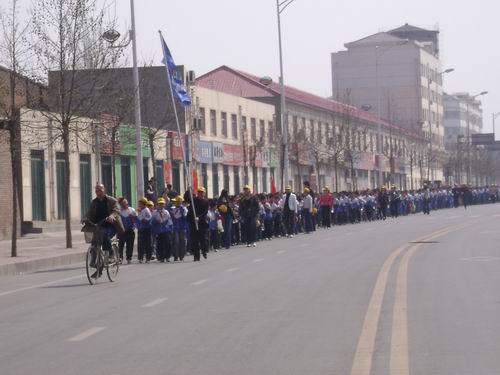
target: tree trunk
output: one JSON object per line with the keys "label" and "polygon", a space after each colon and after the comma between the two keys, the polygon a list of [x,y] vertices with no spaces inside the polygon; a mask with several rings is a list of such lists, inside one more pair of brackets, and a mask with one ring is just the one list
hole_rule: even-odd
{"label": "tree trunk", "polygon": [[112,171],[112,178],[113,192],[113,196],[116,197],[117,196],[116,187],[116,170],[115,166],[116,158],[116,132],[117,130],[115,126],[114,128],[113,126],[111,138],[112,137],[111,141],[112,153],[111,157]]}
{"label": "tree trunk", "polygon": [[[63,143],[63,147],[65,166],[65,185],[64,190],[65,212],[65,220],[66,242],[66,248],[72,248],[71,218],[70,195],[70,163],[69,156],[70,152],[69,137],[69,133],[68,124],[62,124],[63,129],[62,133]],[[86,213],[82,213],[82,217],[83,215]]]}
{"label": "tree trunk", "polygon": [[17,118],[15,119],[11,119],[9,128],[10,140],[11,169],[12,173],[12,223],[11,246],[11,257],[17,257],[17,236],[18,226],[17,228],[18,220],[18,198],[17,200],[18,192],[17,159],[17,141],[16,136]]}

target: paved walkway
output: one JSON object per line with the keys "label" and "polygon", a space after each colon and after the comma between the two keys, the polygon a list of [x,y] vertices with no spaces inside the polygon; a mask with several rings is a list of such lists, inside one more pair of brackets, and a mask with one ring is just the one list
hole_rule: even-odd
{"label": "paved walkway", "polygon": [[73,239],[73,248],[69,249],[65,248],[65,231],[50,232],[39,234],[30,234],[18,239],[18,257],[11,257],[11,242],[7,240],[0,241],[0,276],[4,276],[30,272],[66,265],[84,260],[84,256],[87,246],[84,241],[83,234],[78,230],[72,231]]}

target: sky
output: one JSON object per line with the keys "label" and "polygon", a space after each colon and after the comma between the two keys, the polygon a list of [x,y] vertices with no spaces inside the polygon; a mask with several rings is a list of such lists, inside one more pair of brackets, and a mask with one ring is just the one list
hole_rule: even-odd
{"label": "sky", "polygon": [[[386,31],[406,23],[425,28],[439,28],[443,69],[454,68],[454,72],[445,76],[444,88],[447,93],[468,91],[473,94],[488,90],[488,95],[482,97],[484,118],[484,133],[492,130],[492,112],[500,112],[500,45],[497,40],[500,17],[500,2],[496,0],[459,1],[455,0],[348,0],[295,0],[282,15],[282,23],[285,83],[321,96],[331,96],[331,53],[344,49],[344,44],[381,31]],[[224,64],[260,76],[270,76],[277,81],[279,74],[279,64],[276,7],[276,0],[135,0],[139,60],[161,62],[161,48],[157,31],[161,29],[177,64],[186,66],[187,70],[195,70],[198,76]],[[130,26],[130,0],[105,0],[116,13],[123,35]],[[500,116],[497,121],[500,134]]]}

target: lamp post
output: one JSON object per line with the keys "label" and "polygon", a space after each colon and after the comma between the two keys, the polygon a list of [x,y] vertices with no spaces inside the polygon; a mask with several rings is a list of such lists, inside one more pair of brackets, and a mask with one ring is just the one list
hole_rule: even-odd
{"label": "lamp post", "polygon": [[472,172],[471,167],[471,144],[470,121],[470,103],[474,101],[477,97],[485,95],[489,92],[488,91],[484,91],[480,93],[466,98],[467,118],[467,180],[466,178],[467,185],[469,185],[471,181],[471,176]]}
{"label": "lamp post", "polygon": [[282,132],[283,152],[283,178],[282,183],[284,189],[289,183],[289,167],[288,132],[288,117],[286,113],[285,87],[284,84],[283,60],[281,30],[281,13],[295,0],[276,0],[278,29],[279,51],[280,77],[279,81],[280,85],[280,115]]}
{"label": "lamp post", "polygon": [[[433,80],[431,76],[428,79],[428,101],[429,123],[429,167],[430,179],[431,183],[435,182],[434,181],[433,151],[433,147],[432,120],[432,115],[431,117],[432,109],[432,97],[430,88]],[[438,73],[435,81],[436,90],[435,94],[436,94],[436,128],[438,131],[438,137],[439,135],[439,102],[437,99],[439,97],[438,88],[438,78],[443,76],[445,74],[453,72],[455,69],[451,68]]]}
{"label": "lamp post", "polygon": [[[130,0],[131,16],[131,30],[129,30],[129,40],[124,44],[116,46],[111,46],[114,48],[125,48],[132,42],[133,65],[134,104],[135,126],[136,159],[137,200],[144,196],[144,181],[143,168],[142,145],[142,132],[141,109],[140,98],[139,73],[137,61],[137,47],[136,36],[135,19],[134,0]],[[111,45],[119,39],[120,33],[115,30],[108,30],[101,36]]]}
{"label": "lamp post", "polygon": [[381,50],[379,45],[375,45],[375,57],[376,79],[377,105],[377,115],[378,119],[377,128],[377,137],[378,149],[376,150],[379,156],[378,161],[378,184],[379,186],[383,185],[383,178],[382,159],[383,149],[382,140],[381,107],[381,103],[379,79],[379,61],[382,55],[386,52],[397,46],[406,45],[410,40],[406,39],[400,41],[386,49]]}

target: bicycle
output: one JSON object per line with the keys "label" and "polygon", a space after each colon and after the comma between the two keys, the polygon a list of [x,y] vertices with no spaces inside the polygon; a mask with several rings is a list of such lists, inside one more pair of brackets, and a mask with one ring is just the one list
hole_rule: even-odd
{"label": "bicycle", "polygon": [[91,285],[97,284],[105,268],[110,283],[116,280],[119,270],[120,260],[118,252],[118,245],[116,236],[111,239],[111,251],[102,251],[102,245],[105,229],[102,225],[106,219],[96,223],[87,220],[82,230],[84,232],[85,242],[90,244],[86,254],[86,273],[88,280]]}

